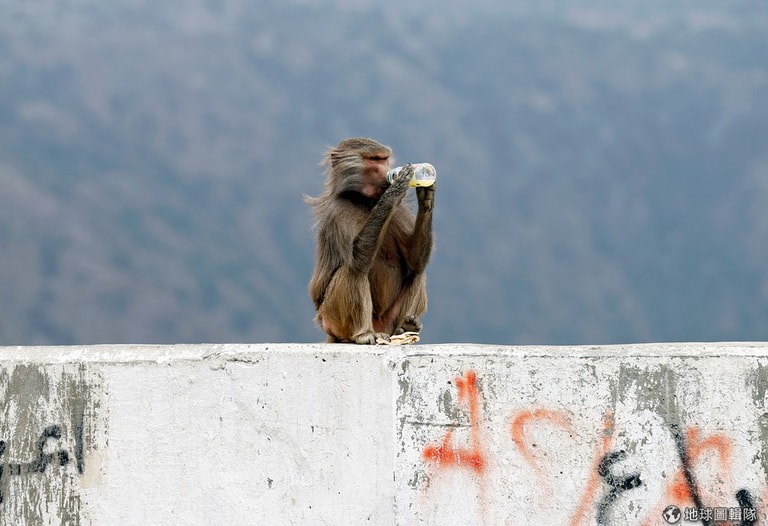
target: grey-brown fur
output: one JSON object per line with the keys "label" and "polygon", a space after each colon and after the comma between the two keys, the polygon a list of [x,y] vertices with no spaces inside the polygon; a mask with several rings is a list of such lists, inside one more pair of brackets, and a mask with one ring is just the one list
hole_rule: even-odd
{"label": "grey-brown fur", "polygon": [[328,342],[376,343],[377,338],[387,339],[393,334],[421,330],[420,316],[426,311],[427,303],[425,270],[432,251],[432,212],[435,187],[417,188],[418,210],[415,219],[403,202],[412,170],[409,164],[388,187],[380,173],[391,165],[391,149],[371,139],[353,137],[326,151],[323,163],[327,168],[327,178],[323,194],[315,198],[307,198],[316,219],[317,247],[315,268],[309,286],[309,292],[317,311],[317,321],[328,335]]}

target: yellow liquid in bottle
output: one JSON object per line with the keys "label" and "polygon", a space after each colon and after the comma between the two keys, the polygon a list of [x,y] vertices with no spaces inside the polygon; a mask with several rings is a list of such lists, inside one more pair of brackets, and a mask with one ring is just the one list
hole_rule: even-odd
{"label": "yellow liquid in bottle", "polygon": [[[413,163],[414,174],[409,182],[409,187],[428,187],[434,185],[436,178],[436,169],[429,163]],[[402,166],[390,170],[387,174],[387,180],[391,182],[394,176],[400,172],[403,168]]]}

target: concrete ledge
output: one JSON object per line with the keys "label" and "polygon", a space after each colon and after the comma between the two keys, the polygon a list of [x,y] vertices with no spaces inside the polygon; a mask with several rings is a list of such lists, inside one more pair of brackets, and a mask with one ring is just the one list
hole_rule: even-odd
{"label": "concrete ledge", "polygon": [[753,524],[768,520],[768,343],[682,343],[577,347],[513,347],[458,344],[378,347],[314,344],[26,347],[0,347],[0,468],[0,524],[52,525],[369,524],[668,524],[661,516],[672,505],[685,514],[677,524]]}

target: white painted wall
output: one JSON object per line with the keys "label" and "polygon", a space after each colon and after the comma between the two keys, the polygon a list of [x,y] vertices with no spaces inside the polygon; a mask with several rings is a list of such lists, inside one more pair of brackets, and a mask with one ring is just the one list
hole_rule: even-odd
{"label": "white painted wall", "polygon": [[457,344],[398,347],[362,347],[324,344],[46,347],[0,348],[0,466],[0,524],[78,525],[473,524],[663,524],[662,511],[669,505],[712,513],[712,520],[677,524],[730,524],[714,520],[717,512],[734,517],[755,511],[762,521],[768,520],[768,343],[671,344],[595,347],[505,347]]}

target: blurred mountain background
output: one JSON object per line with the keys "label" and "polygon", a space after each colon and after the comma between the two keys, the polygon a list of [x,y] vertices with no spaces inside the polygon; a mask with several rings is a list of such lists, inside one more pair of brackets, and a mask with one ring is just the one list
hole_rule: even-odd
{"label": "blurred mountain background", "polygon": [[314,258],[314,232],[302,194],[317,195],[322,188],[321,158],[325,149],[348,136],[371,136],[393,147],[399,162],[431,161],[438,169],[435,227],[437,245],[429,271],[429,299],[422,342],[464,341],[511,344],[590,344],[653,341],[768,340],[768,3],[761,1],[667,0],[482,0],[476,1],[270,0],[109,0],[5,1],[0,9],[0,345],[39,344],[322,341],[306,289]]}

